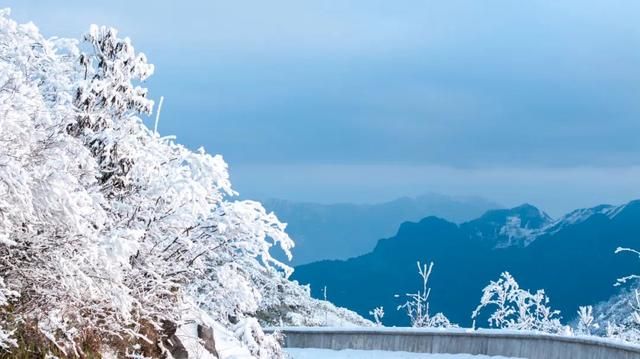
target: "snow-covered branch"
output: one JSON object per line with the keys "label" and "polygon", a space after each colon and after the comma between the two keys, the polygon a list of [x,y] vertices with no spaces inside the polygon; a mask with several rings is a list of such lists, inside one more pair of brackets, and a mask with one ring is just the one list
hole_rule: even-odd
{"label": "snow-covered branch", "polygon": [[[188,312],[208,311],[222,324],[237,329],[238,323],[249,323],[250,330],[243,331],[242,339],[252,332],[261,338],[251,352],[258,357],[274,357],[276,343],[260,332],[253,318],[257,310],[266,308],[263,293],[285,281],[293,269],[272,257],[270,250],[277,245],[289,255],[294,243],[285,232],[286,226],[258,202],[236,200],[223,156],[209,154],[203,149],[193,151],[175,142],[172,137],[160,137],[144,123],[143,116],[153,113],[153,104],[143,83],[155,70],[143,54],[136,51],[128,38],[120,38],[115,29],[93,25],[81,42],[65,39],[45,39],[33,24],[20,25],[10,19],[8,9],[0,12],[0,224],[0,351],[16,343],[9,336],[15,329],[33,329],[61,356],[83,356],[89,336],[123,344],[120,355],[142,352],[161,337],[167,321],[180,326]],[[129,346],[140,342],[140,349]]]}
{"label": "snow-covered branch", "polygon": [[442,313],[438,313],[432,316],[429,309],[429,297],[432,289],[428,286],[428,282],[433,269],[434,263],[430,262],[428,265],[417,262],[418,272],[422,280],[422,288],[415,293],[406,293],[408,299],[405,303],[397,307],[397,310],[406,310],[408,316],[412,327],[442,327],[446,328],[453,327],[457,327],[457,325],[451,323],[447,317]]}
{"label": "snow-covered branch", "polygon": [[503,272],[497,281],[492,281],[484,288],[480,303],[473,313],[471,318],[475,319],[479,317],[483,309],[495,306],[495,311],[491,313],[488,319],[490,326],[501,328],[523,330],[532,330],[553,333],[561,332],[565,330],[559,320],[560,312],[549,307],[549,299],[543,290],[539,290],[534,293],[521,289],[515,279],[507,272]]}

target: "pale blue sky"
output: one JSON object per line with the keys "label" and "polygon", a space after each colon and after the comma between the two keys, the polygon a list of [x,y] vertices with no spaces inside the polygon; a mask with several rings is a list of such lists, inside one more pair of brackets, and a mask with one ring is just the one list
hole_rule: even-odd
{"label": "pale blue sky", "polygon": [[92,23],[117,26],[156,66],[156,75],[148,82],[153,97],[166,96],[160,124],[162,134],[176,134],[181,142],[224,155],[231,167],[232,180],[243,195],[329,202],[342,201],[372,202],[426,192],[483,196],[508,205],[531,201],[555,215],[575,207],[640,198],[640,2],[571,0],[525,1],[413,1],[206,1],[78,1],[8,0],[18,21],[33,20],[45,35],[78,36]]}

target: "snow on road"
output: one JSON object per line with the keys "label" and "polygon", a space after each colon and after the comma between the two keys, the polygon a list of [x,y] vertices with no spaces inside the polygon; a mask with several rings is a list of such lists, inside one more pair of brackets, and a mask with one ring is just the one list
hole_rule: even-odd
{"label": "snow on road", "polygon": [[286,351],[292,359],[518,359],[516,358],[509,358],[501,356],[492,356],[465,354],[433,354],[421,353],[399,352],[387,351],[365,350],[346,350],[310,349],[287,348]]}

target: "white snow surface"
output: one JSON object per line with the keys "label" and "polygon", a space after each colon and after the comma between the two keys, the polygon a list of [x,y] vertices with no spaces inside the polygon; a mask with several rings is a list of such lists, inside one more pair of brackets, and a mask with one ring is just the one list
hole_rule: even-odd
{"label": "white snow surface", "polygon": [[537,229],[530,228],[523,226],[519,217],[515,216],[509,217],[506,224],[500,228],[499,233],[504,236],[508,237],[508,242],[501,245],[507,247],[519,241],[526,246],[530,244],[539,237],[545,234],[555,234],[566,227],[581,223],[594,215],[601,214],[613,219],[624,210],[627,204],[616,206],[604,205],[591,208],[579,209],[571,212],[557,219],[553,220],[545,212],[540,212],[542,216],[548,219],[548,223]]}
{"label": "white snow surface", "polygon": [[216,359],[216,357],[207,351],[204,347],[200,342],[198,338],[197,329],[197,324],[193,323],[186,325],[182,326],[177,330],[176,335],[180,340],[189,354],[189,358],[208,359]]}
{"label": "white snow surface", "polygon": [[400,352],[369,350],[337,350],[319,349],[306,349],[290,348],[285,350],[290,355],[292,359],[379,359],[490,359],[515,359],[501,356],[492,356],[465,354],[434,354],[420,353]]}
{"label": "white snow surface", "polygon": [[533,229],[522,225],[522,221],[520,217],[516,216],[512,216],[507,218],[507,222],[504,226],[500,228],[499,234],[507,237],[508,239],[507,243],[503,243],[498,246],[501,247],[508,247],[514,244],[516,240],[522,240],[525,246],[531,243],[537,237],[539,229]]}

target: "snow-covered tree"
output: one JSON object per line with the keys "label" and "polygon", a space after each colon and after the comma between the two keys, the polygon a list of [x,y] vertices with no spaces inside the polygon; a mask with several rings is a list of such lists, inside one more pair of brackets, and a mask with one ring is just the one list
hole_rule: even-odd
{"label": "snow-covered tree", "polygon": [[[69,351],[59,341],[74,342],[77,337],[84,335],[79,328],[91,317],[99,317],[105,328],[113,324],[114,307],[106,302],[115,302],[126,289],[117,283],[107,269],[109,264],[100,251],[100,231],[107,219],[96,191],[95,163],[90,153],[75,139],[66,133],[66,123],[75,116],[72,102],[74,49],[72,42],[44,40],[33,24],[19,25],[7,18],[8,10],[0,12],[0,141],[0,257],[0,270],[8,286],[20,295],[10,309],[0,314],[10,327],[21,322],[39,326],[39,332],[61,348],[63,352]],[[77,348],[72,347],[70,352],[77,352]],[[72,322],[78,325],[72,330]]]}
{"label": "snow-covered tree", "polygon": [[[635,274],[631,274],[620,278],[618,278],[615,285],[620,286],[636,280],[640,279],[640,275]],[[623,253],[629,253],[639,257],[640,259],[640,251],[630,248],[628,248],[618,247],[615,251],[616,254]]]}
{"label": "snow-covered tree", "polygon": [[[618,278],[615,284],[617,286],[622,286],[628,284],[632,284],[631,286],[624,289],[621,294],[613,297],[609,302],[598,307],[607,306],[600,310],[601,314],[597,321],[601,322],[606,321],[605,326],[605,335],[609,337],[620,339],[636,343],[640,342],[640,291],[637,287],[640,276],[636,274],[631,274],[621,278]],[[618,247],[614,253],[628,253],[640,257],[640,251],[629,248],[624,248]]]}
{"label": "snow-covered tree", "polygon": [[415,293],[407,293],[406,295],[408,299],[405,303],[397,307],[397,310],[406,310],[408,316],[412,327],[442,327],[446,328],[451,327],[456,327],[457,325],[451,323],[442,312],[432,316],[429,309],[429,297],[432,289],[427,285],[432,271],[434,263],[432,262],[428,265],[417,262],[418,272],[422,280],[422,288]]}
{"label": "snow-covered tree", "polygon": [[607,318],[604,335],[610,338],[619,339],[635,343],[640,343],[640,292],[637,290],[633,290],[633,298],[631,301],[630,308],[625,308],[624,313],[629,313],[629,315],[618,320],[610,320],[613,319],[620,319],[618,318]]}
{"label": "snow-covered tree", "polygon": [[549,307],[549,299],[545,294],[544,290],[539,290],[534,293],[521,289],[515,279],[507,272],[503,272],[497,281],[492,281],[483,290],[481,302],[472,314],[474,320],[480,315],[482,310],[495,305],[495,310],[488,318],[489,325],[493,327],[509,329],[543,331],[541,332],[558,333],[566,330],[559,320],[560,312]]}
{"label": "snow-covered tree", "polygon": [[[226,163],[220,155],[210,155],[202,149],[193,151],[149,129],[142,119],[154,109],[143,83],[154,71],[143,54],[136,52],[129,39],[119,38],[116,30],[92,25],[82,43],[64,39],[45,39],[32,24],[20,25],[8,18],[9,10],[0,11],[0,225],[0,350],[22,344],[9,336],[14,332],[35,334],[21,337],[43,347],[43,356],[50,350],[63,357],[87,355],[87,343],[96,344],[90,350],[102,350],[101,346],[112,345],[122,353],[135,351],[150,355],[162,355],[164,330],[169,322],[179,326],[189,313],[205,311],[230,330],[234,331],[257,358],[278,358],[277,338],[262,334],[254,313],[270,309],[274,288],[298,286],[286,280],[292,269],[269,255],[272,246],[280,246],[289,256],[293,243],[285,231],[285,225],[256,201],[235,201]],[[308,292],[295,290],[299,299],[310,300]]]}

